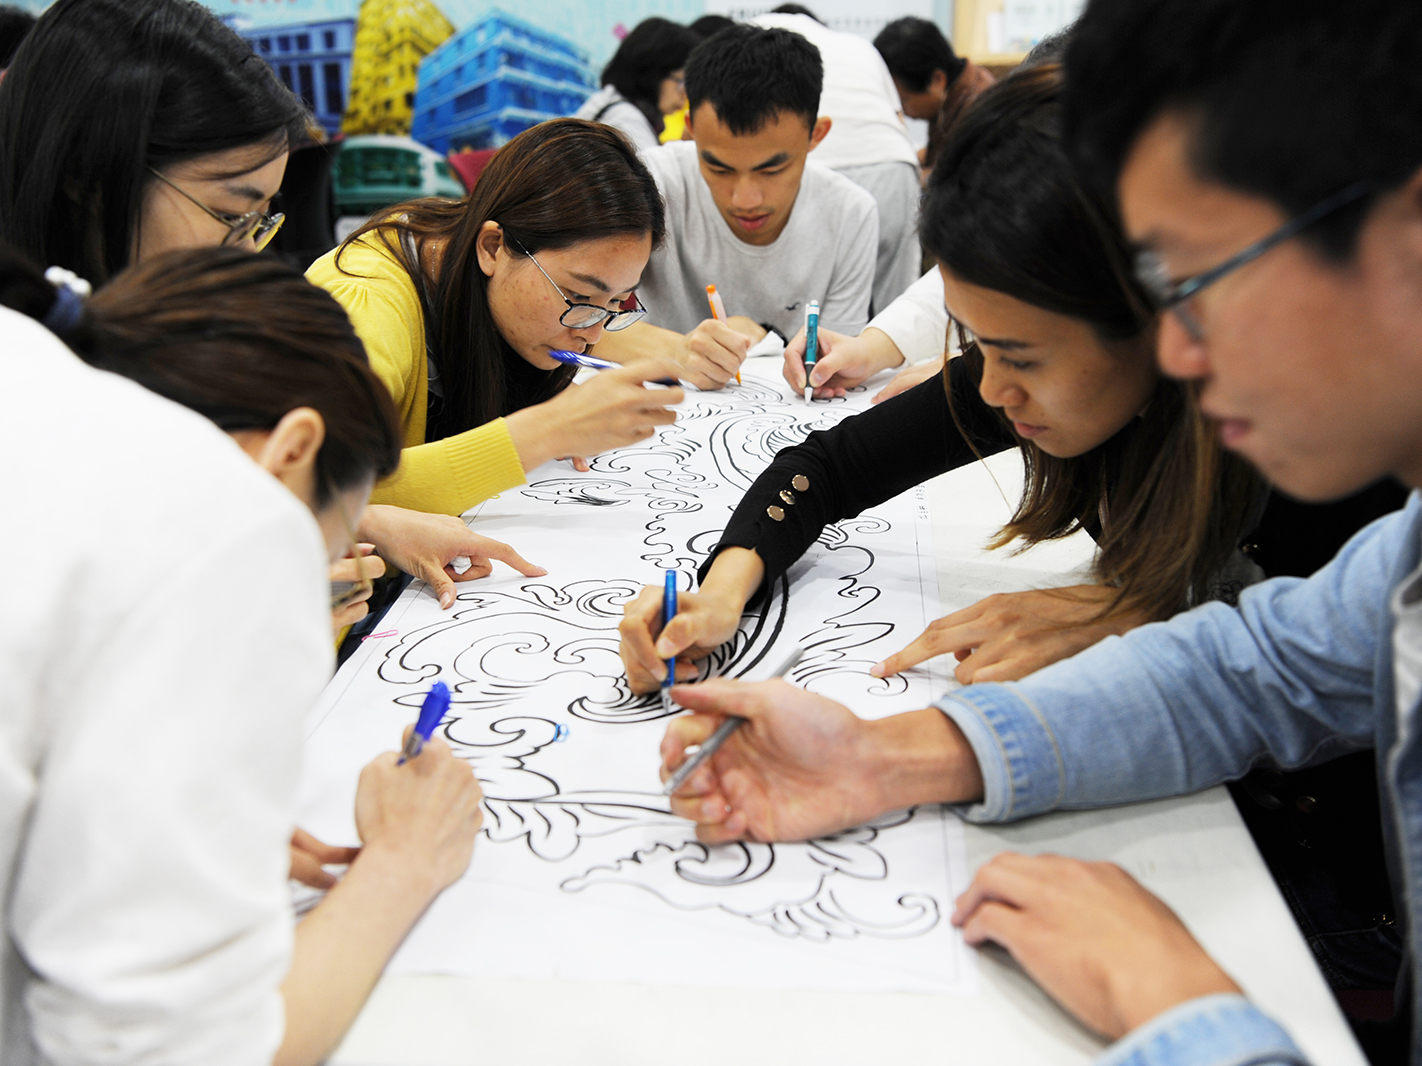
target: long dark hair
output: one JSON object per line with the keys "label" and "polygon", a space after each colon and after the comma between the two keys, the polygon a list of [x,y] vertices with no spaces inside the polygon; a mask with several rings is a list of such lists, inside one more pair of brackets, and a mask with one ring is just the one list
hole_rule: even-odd
{"label": "long dark hair", "polygon": [[138,231],[144,190],[153,179],[147,168],[160,169],[204,155],[251,145],[269,145],[268,162],[282,153],[306,129],[306,109],[244,41],[195,0],[60,0],[41,17],[21,46],[0,87],[0,238],[37,262],[65,267],[99,285],[127,265]]}
{"label": "long dark hair", "polygon": [[[1063,146],[1061,131],[1061,67],[1050,63],[1012,76],[983,94],[956,125],[930,179],[922,211],[921,234],[924,245],[956,278],[1089,323],[1104,342],[1141,341],[1134,348],[1148,352],[1155,318],[1132,273],[1125,239],[1107,211],[1077,183]],[[1133,434],[1117,436],[1078,458],[1053,457],[1028,440],[1019,440],[1026,476],[1023,497],[1009,523],[994,537],[995,548],[1021,538],[1025,546],[1101,525],[1095,568],[1097,578],[1119,591],[1109,611],[1131,608],[1162,619],[1208,597],[1212,583],[1233,551],[1264,489],[1247,464],[1224,451],[1209,423],[1197,410],[1191,385],[1161,377]],[[982,354],[973,343],[962,356],[982,367]]]}
{"label": "long dark hair", "polygon": [[[630,143],[611,127],[575,119],[559,119],[542,123],[515,137],[494,156],[467,201],[425,199],[403,204],[354,233],[336,256],[339,269],[341,255],[352,241],[377,238],[420,288],[433,293],[432,321],[424,322],[445,396],[440,436],[452,435],[509,414],[508,361],[521,359],[499,332],[487,302],[488,280],[477,260],[476,242],[484,222],[493,220],[503,229],[505,250],[514,258],[616,235],[650,234],[654,248],[665,239],[665,212],[656,183]],[[411,259],[401,238],[408,233],[418,250],[425,241],[444,241],[436,281],[422,261]],[[571,382],[576,369],[562,366],[548,373],[540,390],[526,401],[532,404],[553,397]]]}
{"label": "long dark hair", "polygon": [[204,415],[226,431],[271,430],[296,407],[313,407],[325,421],[325,436],[316,461],[315,506],[320,510],[338,493],[395,472],[401,448],[398,414],[388,392],[368,366],[364,348],[342,308],[331,296],[278,259],[227,247],[167,253],[125,270],[86,303],[81,315],[50,315],[61,296],[30,261],[0,247],[0,304],[49,324],[74,351],[92,365],[128,377],[156,393]]}
{"label": "long dark hair", "polygon": [[644,114],[658,135],[664,130],[664,123],[659,104],[661,82],[675,71],[683,69],[691,52],[701,42],[701,37],[690,28],[660,17],[652,17],[642,21],[624,38],[602,73],[602,85],[610,85]]}

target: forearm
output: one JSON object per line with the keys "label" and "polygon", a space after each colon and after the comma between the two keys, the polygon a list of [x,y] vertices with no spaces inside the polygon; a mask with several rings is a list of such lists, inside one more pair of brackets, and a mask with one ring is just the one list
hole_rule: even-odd
{"label": "forearm", "polygon": [[273,1066],[304,1066],[324,1061],[342,1039],[369,996],[387,961],[437,893],[435,881],[426,873],[410,868],[394,854],[367,849],[360,855],[340,883],[297,928],[292,963],[281,989],[286,1006],[286,1032]]}
{"label": "forearm", "polygon": [[743,608],[761,586],[765,570],[764,565],[758,553],[751,549],[731,547],[718,554],[700,584],[699,591],[704,595],[714,596],[736,604]]}
{"label": "forearm", "polygon": [[548,411],[548,402],[511,413],[504,420],[523,469],[527,473],[552,460],[565,457],[573,452],[563,439],[562,421]]}
{"label": "forearm", "polygon": [[371,503],[457,516],[487,498],[523,483],[526,467],[520,466],[521,454],[517,451],[506,419],[499,419],[452,437],[403,449],[398,470],[377,485],[371,496]]}
{"label": "forearm", "polygon": [[959,804],[975,802],[982,797],[983,783],[976,755],[959,727],[935,707],[863,723],[860,764],[869,768],[865,778],[873,784],[875,814],[926,804]]}
{"label": "forearm", "polygon": [[887,333],[871,325],[860,334],[856,341],[865,354],[868,365],[872,368],[870,375],[886,369],[898,368],[907,361],[905,355],[894,341]]}

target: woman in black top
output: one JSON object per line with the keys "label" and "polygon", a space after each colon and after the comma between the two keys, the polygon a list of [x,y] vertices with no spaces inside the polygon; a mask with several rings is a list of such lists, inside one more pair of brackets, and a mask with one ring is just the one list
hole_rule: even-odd
{"label": "woman in black top", "polygon": [[1154,313],[1131,275],[1129,250],[1106,213],[1076,182],[1062,146],[1059,120],[1060,67],[1046,66],[1017,74],[983,96],[947,145],[925,197],[920,235],[943,269],[946,302],[969,344],[938,376],[779,455],[749,491],[701,573],[700,592],[683,596],[677,618],[660,633],[660,589],[648,589],[627,609],[621,648],[633,690],[650,691],[666,673],[662,659],[678,657],[678,676],[694,677],[692,662],[733,635],[745,605],[785,572],[829,524],[854,515],[938,474],[1015,445],[1022,453],[1026,473],[1023,500],[993,544],[1036,543],[1086,529],[1098,542],[1092,585],[992,597],[935,623],[914,645],[874,669],[882,675],[950,650],[959,656],[958,680],[1001,680],[1024,675],[1105,637],[1234,591],[1259,572],[1236,552],[1242,537],[1256,522],[1266,496],[1263,485],[1242,461],[1224,451],[1213,428],[1196,411],[1188,385],[1162,378],[1154,361]]}

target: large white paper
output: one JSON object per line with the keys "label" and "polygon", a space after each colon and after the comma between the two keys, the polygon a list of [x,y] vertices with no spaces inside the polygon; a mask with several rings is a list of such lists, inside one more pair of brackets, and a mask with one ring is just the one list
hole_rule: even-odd
{"label": "large white paper", "polygon": [[[455,692],[442,736],[475,767],[486,793],[486,827],[468,874],[431,907],[391,964],[393,972],[695,984],[962,993],[976,988],[971,957],[947,920],[966,879],[961,823],[937,807],[893,814],[863,827],[810,843],[704,847],[660,795],[658,746],[667,725],[659,697],[631,695],[616,651],[622,607],[645,584],[660,585],[667,567],[681,571],[683,590],[754,478],[780,449],[867,406],[868,392],[807,406],[779,379],[779,361],[746,365],[743,384],[715,393],[689,393],[676,422],[647,443],[597,457],[586,475],[558,462],[531,473],[528,485],[482,504],[471,523],[476,531],[508,542],[551,573],[531,580],[508,571],[463,586],[456,606],[444,613],[423,585],[407,590],[370,641],[339,671],[312,717],[300,806],[300,825],[333,842],[356,842],[351,809],[361,766],[395,744],[435,679]],[[763,679],[796,645],[807,650],[790,682],[835,698],[869,719],[926,706],[947,682],[924,668],[885,681],[868,677],[868,667],[904,645],[939,613],[929,519],[921,494],[911,493],[830,529],[725,647],[703,665],[703,674]]]}

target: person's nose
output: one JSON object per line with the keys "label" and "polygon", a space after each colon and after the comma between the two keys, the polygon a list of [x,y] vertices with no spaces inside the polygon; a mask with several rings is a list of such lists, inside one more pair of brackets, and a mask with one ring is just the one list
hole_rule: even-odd
{"label": "person's nose", "polygon": [[759,180],[752,176],[745,176],[737,180],[732,193],[732,207],[737,210],[754,210],[762,205],[764,198]]}
{"label": "person's nose", "polygon": [[1203,378],[1209,376],[1209,361],[1205,343],[1193,335],[1175,314],[1168,312],[1161,316],[1157,341],[1157,356],[1162,371],[1170,377],[1187,380]]}
{"label": "person's nose", "polygon": [[583,341],[586,348],[590,348],[598,342],[603,334],[606,323],[600,322],[592,326],[576,329],[569,328],[570,335]]}
{"label": "person's nose", "polygon": [[1028,396],[1027,392],[1013,380],[1011,374],[990,360],[985,360],[983,375],[980,384],[980,394],[984,402],[990,406],[1000,408],[1019,407],[1027,402]]}

